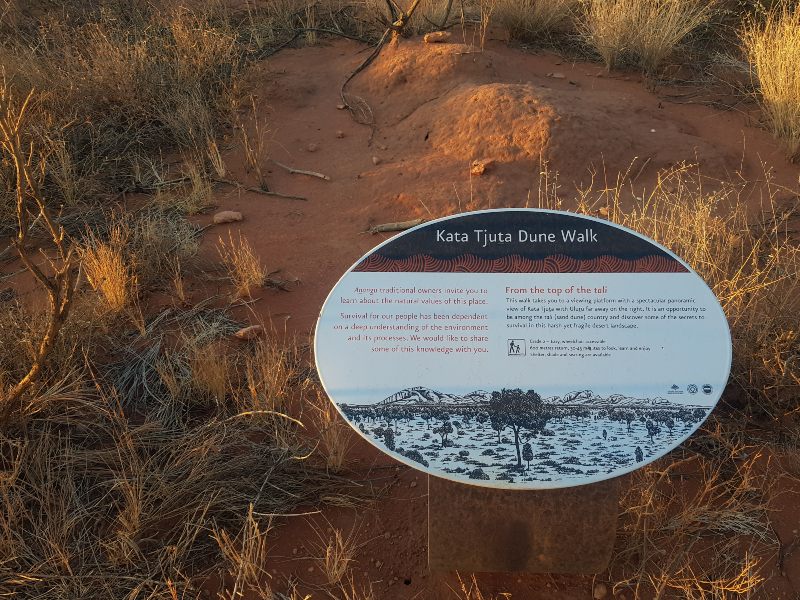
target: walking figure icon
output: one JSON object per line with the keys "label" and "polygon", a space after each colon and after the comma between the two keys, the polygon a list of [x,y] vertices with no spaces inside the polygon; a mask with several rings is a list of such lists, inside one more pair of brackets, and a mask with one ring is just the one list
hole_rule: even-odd
{"label": "walking figure icon", "polygon": [[507,347],[509,357],[510,356],[520,356],[525,355],[526,345],[526,341],[523,339],[509,339]]}

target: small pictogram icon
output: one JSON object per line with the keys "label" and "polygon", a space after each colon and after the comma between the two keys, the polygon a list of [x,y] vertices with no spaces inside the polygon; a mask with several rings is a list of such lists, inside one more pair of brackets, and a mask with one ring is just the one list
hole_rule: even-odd
{"label": "small pictogram icon", "polygon": [[507,345],[507,351],[509,356],[522,356],[526,354],[526,339],[509,339]]}
{"label": "small pictogram icon", "polygon": [[704,384],[702,387],[703,393],[707,395],[712,393],[713,389],[711,385],[709,384]]}
{"label": "small pictogram icon", "polygon": [[698,388],[697,385],[693,384],[691,384],[687,386],[687,391],[691,394],[695,394],[698,392]]}

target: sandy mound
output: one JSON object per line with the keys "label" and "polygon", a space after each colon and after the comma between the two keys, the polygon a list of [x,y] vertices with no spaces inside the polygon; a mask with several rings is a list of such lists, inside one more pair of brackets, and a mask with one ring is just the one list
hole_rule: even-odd
{"label": "sandy mound", "polygon": [[423,106],[407,120],[405,127],[411,134],[411,139],[419,139],[419,131],[428,131],[428,146],[437,152],[462,160],[466,159],[489,158],[505,162],[536,159],[547,150],[553,123],[557,118],[555,109],[539,96],[535,87],[529,84],[492,83],[483,85],[463,84],[441,99]]}
{"label": "sandy mound", "polygon": [[479,83],[492,81],[496,76],[493,64],[494,55],[490,52],[478,53],[465,44],[426,44],[421,41],[402,40],[388,44],[373,64],[357,78],[353,86],[353,91],[368,98],[378,120],[388,124],[397,122],[407,117],[420,106],[444,95],[466,82]]}
{"label": "sandy mound", "polygon": [[476,158],[490,158],[502,163],[525,162],[524,168],[530,170],[530,161],[546,160],[552,169],[576,179],[587,178],[594,172],[603,172],[615,179],[618,172],[643,168],[644,177],[681,160],[696,162],[711,172],[734,173],[740,157],[697,136],[691,126],[660,115],[660,105],[638,89],[635,96],[622,89],[588,95],[584,87],[596,84],[574,72],[539,72],[534,68],[505,69],[506,58],[492,51],[478,52],[462,44],[426,44],[420,41],[404,40],[385,49],[376,60],[355,82],[353,89],[373,107],[377,127],[387,139],[398,140],[422,160],[449,157],[462,162]]}

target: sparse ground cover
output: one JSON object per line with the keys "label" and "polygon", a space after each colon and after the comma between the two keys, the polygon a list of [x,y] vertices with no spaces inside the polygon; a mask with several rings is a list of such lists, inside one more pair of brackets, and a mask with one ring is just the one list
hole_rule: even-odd
{"label": "sparse ground cover", "polygon": [[522,463],[517,460],[514,436],[508,433],[507,427],[493,427],[490,417],[482,418],[480,412],[473,420],[469,413],[442,415],[432,422],[411,412],[387,420],[376,415],[371,422],[362,419],[363,432],[391,450],[409,459],[448,473],[463,475],[472,479],[503,481],[507,483],[579,479],[601,477],[615,471],[630,469],[655,453],[653,444],[666,444],[679,440],[691,431],[695,422],[706,415],[706,411],[701,409],[696,415],[691,411],[673,415],[668,411],[634,411],[630,423],[606,410],[576,411],[548,418],[548,426],[536,434],[524,436],[520,441]]}
{"label": "sparse ground cover", "polygon": [[[451,42],[433,46],[412,37],[389,43],[340,96],[340,84],[399,15],[387,2],[266,2],[149,5],[145,3],[0,4],[3,67],[0,231],[18,243],[0,247],[0,420],[0,596],[59,598],[393,598],[584,597],[602,583],[608,597],[790,597],[798,583],[796,518],[800,328],[798,324],[797,169],[784,159],[795,155],[797,94],[793,86],[797,5],[730,2],[716,5],[646,1],[636,4],[651,16],[678,10],[678,25],[655,41],[641,24],[628,25],[608,52],[596,26],[600,2],[422,2],[406,26],[408,35],[446,28]],[[734,372],[723,402],[699,434],[670,456],[625,478],[618,546],[609,572],[591,577],[452,577],[425,574],[425,481],[354,440],[320,394],[304,337],[335,278],[378,239],[361,233],[379,223],[436,217],[467,209],[528,205],[590,212],[638,230],[675,250],[708,281],[727,313],[734,338]],[[524,54],[505,45],[508,36],[516,43],[560,48],[564,56]],[[214,206],[241,212],[245,220],[215,225],[210,212]],[[636,70],[616,71],[575,57],[598,60],[608,54],[611,67],[646,70],[646,92]],[[471,161],[492,159],[485,171],[471,176]],[[622,0],[606,4],[630,17]],[[454,454],[451,462],[488,459]]]}

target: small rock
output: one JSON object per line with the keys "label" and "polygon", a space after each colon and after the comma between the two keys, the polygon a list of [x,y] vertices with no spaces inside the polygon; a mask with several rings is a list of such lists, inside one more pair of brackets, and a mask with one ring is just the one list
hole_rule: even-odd
{"label": "small rock", "polygon": [[337,130],[336,135],[336,137],[340,139],[345,137],[345,135],[343,131],[341,130]]}
{"label": "small rock", "polygon": [[[255,325],[247,327],[241,329],[234,334],[238,339],[245,340],[251,340],[261,336],[265,334],[264,326],[260,325]],[[293,551],[293,555],[297,553],[296,547]]]}
{"label": "small rock", "polygon": [[309,566],[311,567],[308,567],[307,571],[310,573],[314,571],[314,567],[313,566]]}
{"label": "small rock", "polygon": [[375,566],[378,570],[379,569],[383,566],[383,563],[381,561],[377,561],[376,559]]}
{"label": "small rock", "polygon": [[293,555],[297,555],[298,551],[297,547],[293,548],[292,553]]}
{"label": "small rock", "polygon": [[444,31],[438,31],[429,33],[424,36],[424,43],[442,43],[447,42],[450,38],[452,33]]}
{"label": "small rock", "polygon": [[344,104],[337,104],[336,107],[339,110],[344,110],[348,107]]}
{"label": "small rock", "polygon": [[214,214],[213,219],[213,224],[222,224],[241,221],[243,220],[243,216],[240,212],[227,210]]}
{"label": "small rock", "polygon": [[656,133],[656,129],[651,129],[650,132],[652,133]]}
{"label": "small rock", "polygon": [[377,146],[380,150],[384,151],[388,150],[388,146],[381,144],[377,144]]}
{"label": "small rock", "polygon": [[565,79],[566,77],[564,73],[560,72],[554,72],[552,73],[548,73],[547,76],[551,78],[558,79]]}
{"label": "small rock", "polygon": [[307,152],[316,152],[319,148],[318,144],[311,142],[313,143],[309,143],[306,147]]}
{"label": "small rock", "polygon": [[417,486],[417,482],[416,481],[412,481],[410,484],[411,489],[412,488],[415,488]]}
{"label": "small rock", "polygon": [[607,597],[608,591],[607,586],[603,583],[599,583],[594,586],[593,595],[593,600],[602,600]]}
{"label": "small rock", "polygon": [[598,215],[606,219],[609,215],[609,211],[608,207],[603,206],[598,209]]}
{"label": "small rock", "polygon": [[372,156],[372,160],[373,164],[377,166],[378,165],[382,162],[381,161],[380,157],[376,156]]}
{"label": "small rock", "polygon": [[482,160],[474,160],[471,165],[470,171],[471,175],[478,176],[482,175],[489,169],[494,165],[495,161],[492,159],[484,159]]}

